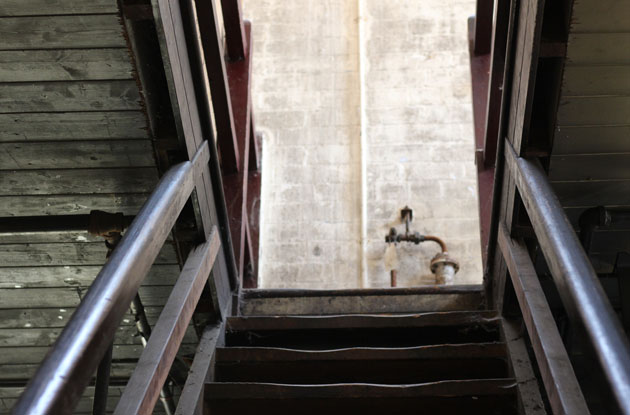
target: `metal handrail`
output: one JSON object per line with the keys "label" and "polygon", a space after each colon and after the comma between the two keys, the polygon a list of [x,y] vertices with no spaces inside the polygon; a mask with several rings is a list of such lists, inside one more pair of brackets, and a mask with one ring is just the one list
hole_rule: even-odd
{"label": "metal handrail", "polygon": [[590,262],[539,162],[518,156],[510,143],[506,142],[505,154],[507,165],[513,175],[519,192],[530,219],[564,306],[572,319],[583,326],[621,413],[630,415],[630,344]]}
{"label": "metal handrail", "polygon": [[101,360],[142,281],[148,272],[195,186],[195,181],[209,161],[209,150],[207,140],[199,148],[192,160],[174,166],[166,172],[128,229],[118,246],[97,276],[77,309],[26,388],[13,410],[14,414],[70,414]]}

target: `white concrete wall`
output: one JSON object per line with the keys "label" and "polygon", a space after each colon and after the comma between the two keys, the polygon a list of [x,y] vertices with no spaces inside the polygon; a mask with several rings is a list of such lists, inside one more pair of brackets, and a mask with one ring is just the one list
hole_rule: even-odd
{"label": "white concrete wall", "polygon": [[383,239],[391,226],[400,226],[399,210],[407,204],[415,210],[412,229],[444,238],[452,255],[461,261],[458,283],[481,282],[481,270],[467,49],[466,18],[474,12],[474,0],[459,1],[363,0],[245,0],[244,13],[254,24],[254,108],[258,130],[263,132],[263,164],[260,287],[343,288],[366,286],[389,286],[389,268],[396,266],[400,286],[427,284],[434,282],[427,265],[438,248],[433,243],[388,248]]}

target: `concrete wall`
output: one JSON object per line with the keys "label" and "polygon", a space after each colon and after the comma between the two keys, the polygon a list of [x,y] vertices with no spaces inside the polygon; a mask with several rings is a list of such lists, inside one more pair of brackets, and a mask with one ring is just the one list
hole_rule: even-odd
{"label": "concrete wall", "polygon": [[413,230],[442,237],[461,264],[457,283],[480,283],[481,272],[466,29],[466,18],[474,12],[474,0],[459,1],[363,0],[245,0],[244,11],[254,27],[254,106],[257,127],[263,134],[263,166],[260,283],[262,287],[337,288],[389,286],[389,269],[397,267],[400,286],[429,284],[434,280],[427,267],[438,246],[434,244],[387,247],[383,239],[391,226],[400,226],[400,208],[408,205],[414,209]]}

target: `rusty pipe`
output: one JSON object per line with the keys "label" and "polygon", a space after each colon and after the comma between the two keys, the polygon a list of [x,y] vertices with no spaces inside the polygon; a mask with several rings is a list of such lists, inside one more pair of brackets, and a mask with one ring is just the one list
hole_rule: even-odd
{"label": "rusty pipe", "polygon": [[446,253],[448,252],[447,247],[444,241],[440,238],[436,236],[429,235],[425,235],[424,238],[425,241],[432,241],[437,243],[440,245],[441,251],[442,253]]}

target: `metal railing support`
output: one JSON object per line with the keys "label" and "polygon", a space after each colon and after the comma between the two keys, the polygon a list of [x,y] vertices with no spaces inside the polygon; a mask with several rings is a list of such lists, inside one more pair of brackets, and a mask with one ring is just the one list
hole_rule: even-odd
{"label": "metal railing support", "polygon": [[523,202],[564,305],[573,321],[583,326],[594,351],[595,355],[619,407],[620,413],[630,415],[630,346],[619,321],[577,236],[574,231],[539,162],[518,156],[508,141],[505,150],[506,164],[512,173]]}
{"label": "metal railing support", "polygon": [[106,351],[120,323],[139,287],[158,254],[171,229],[194,188],[195,180],[209,160],[209,151],[207,141],[199,149],[192,160],[173,166],[162,178],[132,223],[110,258],[98,274],[83,300],[51,349],[46,358],[33,377],[13,410],[14,414],[70,414]]}

